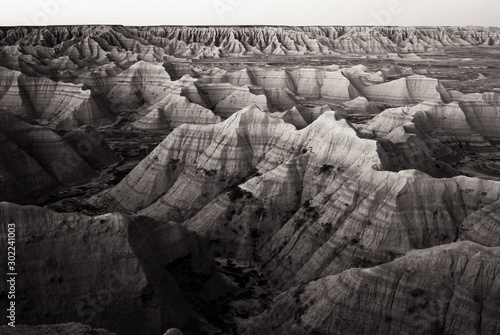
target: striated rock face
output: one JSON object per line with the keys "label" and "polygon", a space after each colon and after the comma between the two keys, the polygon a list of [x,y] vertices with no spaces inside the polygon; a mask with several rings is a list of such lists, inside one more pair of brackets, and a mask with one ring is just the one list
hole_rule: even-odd
{"label": "striated rock face", "polygon": [[[406,166],[391,156],[390,146],[381,142],[359,138],[355,130],[342,120],[337,121],[334,112],[326,112],[308,127],[298,131],[254,108],[240,111],[224,122],[214,126],[180,126],[128,176],[103,199],[132,212],[139,211],[143,215],[180,222],[210,241],[211,247],[216,255],[259,264],[274,286],[286,289],[293,285],[340,273],[354,267],[371,267],[388,262],[411,250],[428,248],[453,242],[458,239],[468,239],[484,245],[496,245],[495,233],[498,229],[496,219],[500,183],[473,178],[461,177],[438,179],[416,170],[399,170],[416,166],[438,176],[457,175],[456,170],[443,163],[435,168],[437,161],[426,148],[414,157],[406,156]],[[486,223],[478,225],[472,224],[479,218]],[[425,143],[406,141],[425,148]],[[411,149],[402,147],[400,152],[409,153]]]}
{"label": "striated rock face", "polygon": [[[170,208],[169,210],[145,209],[143,213],[162,213],[163,218],[170,217],[168,213],[174,210],[186,217],[196,209],[200,209],[227,186],[231,186],[240,181],[255,167],[262,173],[271,170],[288,159],[300,154],[301,149],[306,151],[316,143],[315,135],[320,131],[326,137],[329,128],[339,125],[338,130],[350,133],[351,138],[357,138],[353,129],[343,121],[336,121],[333,112],[323,114],[323,119],[316,122],[316,126],[297,132],[293,126],[271,117],[253,105],[237,113],[223,123],[211,126],[181,126],[175,130],[143,161],[119,184],[108,195],[117,206],[128,211],[135,211],[150,205]],[[373,164],[381,164],[376,154],[366,157],[360,153],[361,157],[354,155],[344,162],[345,166],[359,159],[373,159]],[[326,145],[334,142],[334,138],[330,137],[332,142],[325,142],[319,146],[325,149],[313,149],[334,153],[333,159],[342,156],[342,152],[336,152],[335,147],[328,149]],[[364,146],[367,142],[374,150],[377,144],[373,141],[365,141],[358,139]],[[341,133],[331,136],[343,137]],[[194,206],[198,198],[200,205]]]}
{"label": "striated rock face", "polygon": [[[147,27],[89,26],[79,27],[18,28],[2,30],[0,56],[2,78],[0,82],[0,108],[21,116],[29,115],[67,131],[86,124],[96,127],[111,124],[119,113],[132,127],[143,130],[168,130],[184,123],[211,124],[227,118],[239,110],[254,104],[264,111],[284,112],[312,100],[321,100],[317,105],[332,104],[346,114],[375,114],[384,108],[418,104],[424,101],[448,103],[459,99],[459,95],[454,95],[446,90],[438,80],[415,74],[411,69],[398,65],[383,67],[377,73],[370,73],[363,65],[341,68],[337,66],[303,67],[274,65],[268,66],[234,67],[222,64],[220,68],[208,68],[206,62],[197,62],[196,58],[227,57],[273,55],[339,55],[343,53],[349,57],[366,57],[353,54],[370,54],[370,58],[412,61],[422,59],[414,53],[436,52],[441,48],[453,46],[497,45],[498,30],[493,28],[327,27],[183,27]],[[480,104],[477,97],[469,96],[459,103],[473,114],[475,110],[487,111],[494,119],[496,111],[482,104],[492,105],[488,97]],[[488,138],[497,136],[491,127]]]}
{"label": "striated rock face", "polygon": [[[293,107],[297,104],[297,95],[303,98],[316,99],[324,98],[323,99],[335,102],[342,102],[351,100],[361,95],[352,85],[349,79],[345,77],[340,70],[335,71],[331,71],[327,69],[282,69],[272,70],[256,67],[238,71],[225,71],[214,74],[208,74],[199,79],[203,82],[212,83],[210,87],[214,90],[221,92],[222,88],[228,89],[232,92],[236,91],[236,87],[227,85],[223,86],[220,84],[229,83],[232,85],[251,85],[262,88],[262,92],[273,107],[281,111],[284,111]],[[267,109],[266,103],[262,96],[261,100],[249,99],[263,110]],[[239,109],[250,104],[241,105],[238,101],[234,107],[242,106]]]}
{"label": "striated rock face", "polygon": [[[303,282],[328,274],[336,273],[359,263],[378,264],[391,260],[396,255],[415,248],[424,248],[449,242],[458,238],[458,229],[468,216],[499,199],[499,183],[463,178],[437,180],[416,170],[402,171],[416,166],[437,176],[458,175],[454,169],[434,158],[424,144],[416,142],[415,146],[425,148],[413,156],[407,155],[404,162],[391,156],[395,153],[411,153],[412,146],[397,148],[383,143],[359,138],[355,130],[344,121],[337,121],[333,112],[326,112],[309,126],[299,131],[253,107],[240,111],[224,122],[213,126],[183,126],[178,128],[122,181],[108,193],[94,199],[131,212],[140,211],[142,215],[181,222],[208,239],[217,252],[236,259],[251,260],[257,252],[271,277]],[[258,232],[260,237],[251,236]]]}
{"label": "striated rock face", "polygon": [[411,75],[396,79],[384,76],[381,72],[374,73],[368,72],[366,67],[360,65],[342,69],[318,68],[309,68],[303,69],[289,68],[268,70],[263,68],[250,68],[243,71],[220,71],[214,74],[205,74],[198,80],[209,84],[204,86],[198,85],[204,91],[206,96],[214,96],[215,101],[209,101],[208,105],[213,106],[230,94],[234,95],[238,88],[232,85],[239,85],[243,82],[250,87],[260,87],[263,95],[262,101],[249,99],[247,103],[233,103],[234,109],[239,106],[244,107],[253,102],[259,105],[261,109],[266,110],[264,95],[267,99],[267,105],[280,111],[285,111],[308,100],[318,100],[335,104],[341,103],[341,109],[349,114],[355,113],[366,114],[376,114],[380,112],[378,105],[386,107],[395,107],[418,104],[424,102],[449,103],[454,99],[451,93],[446,90],[438,80],[420,75]]}
{"label": "striated rock face", "polygon": [[248,334],[266,333],[281,334],[332,334],[340,331],[344,334],[402,334],[442,333],[495,334],[498,330],[498,310],[500,306],[498,291],[500,286],[499,267],[500,248],[487,248],[471,242],[460,242],[444,246],[411,252],[393,262],[367,269],[351,269],[334,276],[329,276],[289,290],[278,297],[272,309],[262,319],[254,320],[252,328],[242,332]]}
{"label": "striated rock face", "polygon": [[495,99],[491,99],[493,95],[485,94],[468,94],[460,98],[459,103],[460,107],[463,111],[466,117],[466,118],[472,129],[479,133],[492,142],[496,143],[500,143],[500,135],[497,128],[498,123],[500,119],[500,105],[498,102],[498,97]]}
{"label": "striated rock face", "polygon": [[[44,324],[77,321],[108,329],[119,334],[159,334],[172,326],[184,329],[190,334],[201,333],[199,318],[189,303],[190,296],[195,293],[199,299],[214,299],[218,290],[207,291],[205,286],[224,288],[214,272],[214,263],[205,246],[195,234],[176,224],[170,223],[162,224],[143,217],[130,217],[115,213],[92,217],[74,213],[59,214],[37,207],[23,207],[8,203],[0,203],[1,248],[6,248],[8,222],[16,224],[18,271],[16,296],[17,322],[21,324]],[[7,294],[3,294],[0,299],[6,305]],[[6,263],[3,259],[0,264],[5,269]]]}
{"label": "striated rock face", "polygon": [[177,97],[171,97],[163,101],[167,104],[165,105],[154,109],[138,120],[134,122],[133,127],[137,129],[146,130],[161,130],[172,129],[184,124],[212,124],[220,122],[220,117],[217,116],[208,109],[193,103],[184,97],[179,96]]}
{"label": "striated rock face", "polygon": [[54,177],[47,172],[35,159],[0,132],[0,155],[2,158],[0,161],[0,200],[5,201],[12,201],[20,203],[28,203],[38,198],[42,198],[57,187],[57,183]]}
{"label": "striated rock face", "polygon": [[13,201],[23,204],[45,199],[54,191],[63,186],[72,186],[85,183],[98,176],[98,170],[117,163],[120,159],[109,146],[98,131],[89,126],[84,126],[69,133],[62,138],[50,129],[23,121],[17,117],[7,114],[0,116],[0,135],[2,159],[0,161],[0,199],[4,201]]}
{"label": "striated rock face", "polygon": [[[108,82],[112,82],[112,87],[107,93],[106,97],[112,105],[114,110],[121,112],[138,111],[136,120],[132,125],[135,129],[148,130],[162,130],[171,129],[185,123],[204,124],[210,124],[220,122],[220,118],[207,108],[197,89],[193,84],[195,80],[188,75],[173,83],[163,66],[140,61],[136,63],[115,77],[107,78]],[[220,90],[214,90],[216,94]],[[190,101],[189,98],[195,102]]]}
{"label": "striated rock face", "polygon": [[[130,211],[135,211],[150,205],[157,200],[158,205],[167,206],[170,200],[175,207],[179,206],[184,209],[191,207],[198,199],[203,202],[209,201],[213,195],[217,194],[225,187],[244,177],[252,168],[266,149],[266,142],[271,138],[278,139],[281,132],[295,127],[269,117],[254,106],[235,114],[225,122],[214,125],[204,126],[184,125],[175,129],[172,133],[115,188],[108,195],[118,207]],[[157,198],[163,195],[168,196],[171,200]],[[221,178],[213,178],[213,173],[217,174]],[[195,208],[182,215],[189,215]],[[207,183],[206,187],[200,188],[203,183]],[[255,142],[252,147],[248,146]]]}
{"label": "striated rock face", "polygon": [[227,96],[222,100],[217,103],[214,108],[215,113],[223,118],[227,118],[236,112],[248,106],[252,105],[256,105],[260,109],[264,111],[269,111],[268,101],[266,96],[264,94],[256,95],[251,92],[249,88],[243,87],[245,88],[236,90],[231,94]]}
{"label": "striated rock face", "polygon": [[[404,127],[409,132],[414,132],[429,143],[434,139],[446,145],[456,145],[467,142],[471,146],[478,147],[478,148],[489,145],[484,135],[485,132],[478,126],[480,133],[475,129],[475,125],[482,122],[484,114],[480,113],[475,115],[471,115],[466,111],[463,110],[458,102],[447,104],[425,102],[413,107],[389,109],[376,116],[375,118],[369,121],[363,132],[368,133],[372,132],[375,136],[385,136],[400,127]],[[410,123],[414,124],[413,129],[410,129]],[[489,120],[495,122],[497,120]]]}
{"label": "striated rock face", "polygon": [[[271,239],[262,251],[261,257],[270,261],[264,266],[279,283],[284,279],[302,283],[353,267],[369,267],[389,261],[395,257],[408,251],[448,243],[458,238],[460,225],[471,215],[478,215],[483,206],[488,206],[497,201],[499,184],[485,180],[459,177],[452,179],[434,179],[415,171],[403,171],[396,174],[362,170],[350,178],[341,176],[320,193],[309,203],[294,214]],[[479,236],[474,236],[477,242],[482,243]]]}
{"label": "striated rock face", "polygon": [[174,328],[172,328],[166,331],[164,335],[183,335],[183,332],[178,329]]}
{"label": "striated rock face", "polygon": [[70,143],[75,150],[80,154],[90,166],[97,169],[101,169],[114,164],[120,161],[120,157],[115,154],[98,131],[91,127],[86,125],[72,131],[64,136],[63,138]]}
{"label": "striated rock face", "polygon": [[[86,182],[97,175],[96,170],[91,167],[76,151],[70,144],[50,129],[37,125],[33,125],[23,121],[13,116],[7,114],[5,115],[0,115],[0,130],[14,143],[28,154],[41,165],[41,167],[60,183],[70,185]],[[22,165],[29,165],[29,161]]]}
{"label": "striated rock face", "polygon": [[136,63],[112,79],[116,83],[111,90],[107,93],[107,97],[116,107],[119,111],[132,110],[142,106],[145,102],[153,103],[158,101],[163,97],[163,93],[169,89],[170,77],[162,66],[141,61]]}
{"label": "striated rock face", "polygon": [[0,67],[0,111],[7,111],[15,115],[32,117],[63,129],[70,129],[78,125],[87,124],[95,126],[99,126],[111,123],[114,117],[97,102],[92,95],[90,90],[84,90],[82,86],[63,82],[55,82],[45,78],[40,78],[30,77],[16,71],[10,70]]}
{"label": "striated rock face", "polygon": [[369,100],[375,102],[382,102],[387,103],[391,106],[399,106],[418,103],[423,101],[440,102],[451,102],[451,97],[444,87],[440,84],[438,80],[418,75],[413,75],[388,82],[366,83],[361,79],[364,73],[360,73],[352,70],[344,72],[354,85],[359,92]]}
{"label": "striated rock face", "polygon": [[[439,165],[438,170],[432,172],[432,165],[425,167],[420,163],[413,166],[434,176],[439,176],[439,170],[454,174],[447,165],[442,163],[456,163],[468,155],[477,155],[475,153],[494,152],[498,142],[496,132],[491,131],[500,120],[498,116],[498,107],[494,104],[482,99],[481,95],[473,97],[467,95],[458,101],[447,104],[424,102],[413,107],[408,107],[389,109],[376,116],[365,125],[360,125],[359,130],[367,136],[381,138],[386,151],[393,152],[392,157],[396,160],[401,160],[401,155],[407,159],[415,161],[411,156],[420,150],[424,152],[433,159],[440,161],[433,163]],[[473,168],[475,174],[487,178],[497,178],[499,167],[493,162],[491,163],[479,164]]]}
{"label": "striated rock face", "polygon": [[294,125],[297,129],[301,129],[306,128],[308,124],[301,113],[296,107],[293,108],[284,112],[280,112],[272,113],[270,115],[271,117],[275,117],[281,119],[287,123]]}
{"label": "striated rock face", "polygon": [[361,97],[361,96],[351,100],[343,103],[343,109],[349,114],[379,114],[380,110],[374,102],[369,101],[365,97]]}
{"label": "striated rock face", "polygon": [[[52,48],[76,35],[79,40],[61,48],[72,58],[80,57],[106,63],[104,51],[109,53],[114,46],[135,52],[138,60],[142,59],[152,61],[166,54],[202,58],[214,58],[254,54],[295,55],[320,54],[326,55],[338,53],[410,53],[406,58],[412,57],[411,53],[434,51],[449,46],[455,46],[500,45],[500,33],[498,28],[468,27],[342,27],[338,26],[282,27],[171,27],[167,26],[152,27],[92,26],[72,26],[74,27],[20,28],[3,30],[0,36],[2,44],[11,45],[22,43]],[[119,54],[123,60],[125,56],[117,53],[114,60]]]}

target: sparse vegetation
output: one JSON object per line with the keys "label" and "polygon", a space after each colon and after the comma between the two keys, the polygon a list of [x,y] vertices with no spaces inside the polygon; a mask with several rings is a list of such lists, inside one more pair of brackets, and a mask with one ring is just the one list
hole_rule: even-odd
{"label": "sparse vegetation", "polygon": [[260,176],[263,174],[255,167],[253,167],[249,174],[247,179],[250,179],[254,177]]}
{"label": "sparse vegetation", "polygon": [[301,300],[300,297],[305,291],[305,286],[299,286],[294,293],[293,296],[296,303],[300,303]]}
{"label": "sparse vegetation", "polygon": [[324,164],[319,170],[319,174],[331,174],[331,173],[335,168],[335,167],[329,164]]}
{"label": "sparse vegetation", "polygon": [[228,195],[231,201],[234,201],[241,198],[246,197],[247,199],[251,199],[253,197],[252,193],[242,189],[237,185],[235,185],[228,190]]}
{"label": "sparse vegetation", "polygon": [[168,163],[168,164],[172,166],[172,170],[176,170],[180,161],[180,159],[170,159]]}
{"label": "sparse vegetation", "polygon": [[201,170],[203,171],[205,175],[209,177],[213,177],[213,176],[217,175],[217,170],[209,170],[202,168]]}
{"label": "sparse vegetation", "polygon": [[332,223],[330,222],[324,222],[326,223],[322,223],[322,226],[325,232],[325,233],[330,234],[332,230]]}

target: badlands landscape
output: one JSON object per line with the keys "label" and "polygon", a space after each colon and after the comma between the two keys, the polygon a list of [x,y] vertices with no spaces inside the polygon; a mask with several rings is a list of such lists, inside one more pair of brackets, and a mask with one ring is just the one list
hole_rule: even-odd
{"label": "badlands landscape", "polygon": [[[59,26],[38,28],[0,28],[0,249],[7,251],[10,226],[15,225],[16,267],[15,300],[6,286],[0,286],[1,334],[246,334],[500,334],[500,28],[464,27],[187,27]],[[7,281],[8,258],[1,257],[2,283]],[[8,306],[15,301],[15,328],[10,326]]]}

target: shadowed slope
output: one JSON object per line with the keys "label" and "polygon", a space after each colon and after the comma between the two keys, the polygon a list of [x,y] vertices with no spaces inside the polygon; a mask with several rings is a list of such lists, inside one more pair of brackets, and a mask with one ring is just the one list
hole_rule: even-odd
{"label": "shadowed slope", "polygon": [[499,248],[487,248],[468,241],[424,250],[414,251],[390,263],[367,269],[351,269],[334,276],[328,276],[303,286],[292,289],[279,296],[270,312],[262,318],[254,321],[245,334],[269,333],[280,334],[330,334],[340,332],[344,334],[358,334],[362,333],[381,334],[463,333],[472,334],[496,334],[499,328],[498,310],[500,306],[498,291],[500,287],[499,266]]}
{"label": "shadowed slope", "polygon": [[[145,218],[126,216],[114,213],[93,217],[72,213],[60,214],[34,206],[23,207],[7,203],[0,203],[0,231],[2,248],[6,248],[7,234],[7,223],[16,223],[17,248],[18,277],[16,296],[17,324],[28,324],[60,323],[76,321],[108,329],[119,334],[134,334],[143,333],[158,334],[172,327],[184,329],[187,334],[199,334],[203,325],[188,301],[193,294],[201,302],[215,298],[225,287],[214,272],[214,263],[205,246],[195,234],[176,224],[161,224]],[[1,268],[6,268],[5,260],[0,260]],[[6,304],[7,295],[0,298]],[[182,260],[183,267],[178,265],[178,260]],[[206,285],[212,288],[207,291]]]}

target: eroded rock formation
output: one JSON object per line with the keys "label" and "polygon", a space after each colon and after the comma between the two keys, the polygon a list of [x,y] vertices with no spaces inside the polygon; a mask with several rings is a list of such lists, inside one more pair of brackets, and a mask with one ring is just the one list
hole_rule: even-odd
{"label": "eroded rock formation", "polygon": [[375,53],[386,54],[402,52],[408,53],[434,51],[447,46],[458,46],[499,45],[500,40],[498,28],[468,27],[319,27],[210,27],[145,27],[95,26],[79,27],[69,27],[25,28],[3,29],[0,36],[0,41],[9,46],[20,42],[46,47],[53,47],[75,36],[80,39],[62,46],[59,50],[71,56],[103,62],[107,61],[105,52],[109,52],[118,47],[137,54],[137,58],[151,61],[165,54],[180,56],[219,57],[252,54],[275,54],[290,55],[352,53]]}
{"label": "eroded rock formation", "polygon": [[[6,249],[7,223],[16,223],[18,263],[18,315],[19,333],[107,333],[90,325],[120,334],[206,333],[273,334],[403,334],[439,333],[497,334],[499,327],[500,170],[498,150],[500,143],[500,94],[493,92],[497,78],[494,55],[499,45],[498,28],[413,27],[151,27],[83,26],[79,27],[0,28],[0,200],[24,204],[42,204],[45,208],[0,202],[0,248]],[[5,290],[0,297],[7,304]]]}
{"label": "eroded rock formation", "polygon": [[2,334],[9,335],[48,335],[52,334],[67,335],[117,335],[114,333],[112,333],[104,329],[96,329],[84,324],[76,323],[65,323],[67,324],[44,325],[32,326],[20,325],[16,325],[15,328],[7,326],[0,326],[0,330],[2,331]]}
{"label": "eroded rock formation", "polygon": [[373,333],[382,334],[450,333],[495,334],[498,330],[498,311],[500,304],[498,293],[500,282],[498,271],[499,248],[487,248],[471,242],[461,242],[423,250],[413,251],[392,262],[368,269],[352,269],[333,276],[328,276],[290,290],[279,296],[274,307],[250,330],[242,332],[246,334],[266,333],[283,334],[331,334],[339,332],[346,334]]}
{"label": "eroded rock formation", "polygon": [[[0,203],[2,247],[6,249],[7,223],[16,223],[18,276],[16,305],[19,324],[44,324],[78,321],[106,328],[119,334],[158,333],[172,327],[183,328],[194,334],[202,331],[203,322],[195,312],[188,297],[196,295],[198,299],[212,300],[224,291],[224,285],[215,272],[213,260],[198,236],[177,224],[156,222],[143,217],[130,217],[115,213],[92,217],[72,213],[60,214],[34,206],[24,207],[8,203]],[[7,304],[7,295],[2,295],[1,300]],[[5,260],[1,260],[2,268],[6,267]]]}

